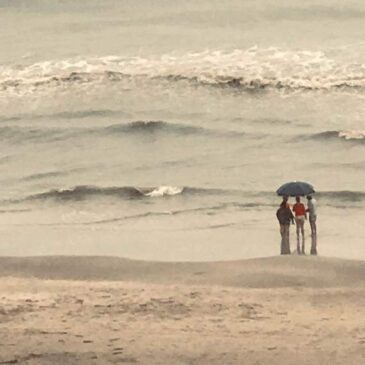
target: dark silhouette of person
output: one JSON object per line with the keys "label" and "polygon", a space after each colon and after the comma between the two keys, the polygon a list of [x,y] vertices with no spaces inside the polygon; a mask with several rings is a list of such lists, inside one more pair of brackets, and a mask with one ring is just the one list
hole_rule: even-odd
{"label": "dark silhouette of person", "polygon": [[284,255],[291,254],[290,245],[290,223],[294,224],[294,217],[287,202],[287,198],[285,201],[284,198],[279,208],[276,213],[276,215],[280,225],[281,243],[281,255]]}

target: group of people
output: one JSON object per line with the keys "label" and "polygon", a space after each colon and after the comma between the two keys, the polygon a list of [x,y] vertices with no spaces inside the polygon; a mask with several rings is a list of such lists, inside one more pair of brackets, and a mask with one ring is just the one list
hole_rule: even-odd
{"label": "group of people", "polygon": [[281,204],[276,214],[278,220],[280,225],[281,243],[281,254],[284,255],[291,254],[289,234],[290,230],[290,224],[296,224],[297,246],[297,254],[305,254],[305,233],[304,228],[305,222],[309,217],[309,221],[311,230],[311,246],[310,255],[317,255],[317,228],[316,224],[317,216],[315,199],[311,195],[307,195],[307,209],[298,195],[295,199],[296,203],[291,208],[288,202],[288,197],[284,196]]}

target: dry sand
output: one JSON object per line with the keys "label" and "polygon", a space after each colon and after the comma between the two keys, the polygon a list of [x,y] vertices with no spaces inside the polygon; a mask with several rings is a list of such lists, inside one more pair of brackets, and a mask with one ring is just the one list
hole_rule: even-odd
{"label": "dry sand", "polygon": [[316,257],[301,257],[291,256],[229,262],[203,263],[164,263],[135,261],[115,258],[77,257],[0,258],[0,364],[143,364],[176,365],[199,364],[206,365],[244,364],[281,365],[324,364],[359,365],[365,363],[365,263]]}

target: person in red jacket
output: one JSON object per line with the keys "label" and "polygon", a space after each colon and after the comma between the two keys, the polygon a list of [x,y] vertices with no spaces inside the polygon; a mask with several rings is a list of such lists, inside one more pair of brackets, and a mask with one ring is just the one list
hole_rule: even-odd
{"label": "person in red jacket", "polygon": [[[300,198],[298,195],[296,198],[296,202],[293,207],[293,211],[295,214],[296,229],[297,239],[297,253],[300,254],[305,254],[305,245],[304,224],[307,217],[306,209],[303,203],[301,203]],[[300,248],[300,245],[300,234],[302,237],[302,244]]]}

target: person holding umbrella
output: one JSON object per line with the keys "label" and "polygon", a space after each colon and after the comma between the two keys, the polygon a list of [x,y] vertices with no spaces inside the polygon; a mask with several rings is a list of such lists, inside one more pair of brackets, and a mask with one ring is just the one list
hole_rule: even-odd
{"label": "person holding umbrella", "polygon": [[[298,197],[297,203],[302,204],[299,197],[309,195],[315,193],[315,191],[312,185],[308,183],[304,182],[296,181],[292,181],[281,186],[277,189],[276,193],[280,196],[284,196],[283,202],[281,208],[284,208],[284,203],[285,197]],[[302,231],[302,226],[297,224],[298,246],[298,253],[304,253],[304,227]],[[296,212],[296,216],[304,215],[304,219],[305,221],[306,211],[304,205]],[[300,249],[299,242],[299,234],[301,230],[302,236],[302,249]],[[278,219],[281,214],[278,209],[277,215]],[[289,228],[290,224],[290,218],[287,224],[287,228]],[[287,206],[291,214],[290,208]],[[302,208],[303,208],[304,206],[304,214]],[[312,248],[313,246],[313,240],[312,242]]]}

